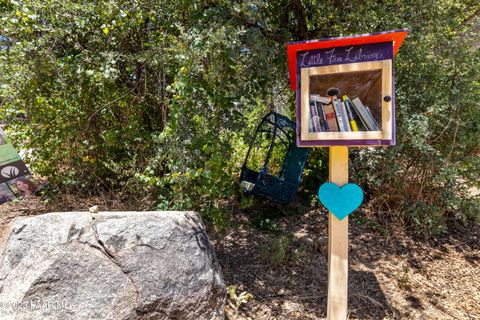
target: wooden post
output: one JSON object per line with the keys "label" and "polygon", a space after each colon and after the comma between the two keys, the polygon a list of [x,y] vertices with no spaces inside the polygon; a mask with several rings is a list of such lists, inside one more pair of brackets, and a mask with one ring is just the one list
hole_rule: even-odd
{"label": "wooden post", "polygon": [[[347,320],[348,280],[348,216],[340,220],[331,213],[329,213],[328,236],[328,289],[327,320]],[[329,181],[341,187],[348,182],[348,147],[344,146],[333,146],[329,148]]]}

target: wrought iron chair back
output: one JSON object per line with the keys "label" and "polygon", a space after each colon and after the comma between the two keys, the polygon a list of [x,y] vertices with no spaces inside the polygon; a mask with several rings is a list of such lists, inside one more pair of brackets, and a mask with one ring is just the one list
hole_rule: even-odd
{"label": "wrought iron chair back", "polygon": [[[243,187],[245,192],[266,197],[278,203],[286,204],[292,201],[298,189],[301,179],[309,150],[305,148],[298,148],[295,141],[296,133],[296,124],[286,117],[274,112],[270,112],[262,120],[256,130],[254,139],[250,146],[241,171],[240,182]],[[256,169],[249,165],[249,160],[255,157],[254,152],[260,149],[266,149],[266,154],[261,167]],[[278,167],[279,163],[271,160],[282,160],[282,164]]]}

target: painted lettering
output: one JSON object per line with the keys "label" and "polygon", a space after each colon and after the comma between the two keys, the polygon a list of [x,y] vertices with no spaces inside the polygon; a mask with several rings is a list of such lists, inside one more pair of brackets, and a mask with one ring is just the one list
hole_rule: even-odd
{"label": "painted lettering", "polygon": [[305,61],[309,54],[309,52],[306,52],[302,54],[299,54],[301,58],[300,68],[301,67],[307,67],[310,65],[306,65],[305,62]]}
{"label": "painted lettering", "polygon": [[343,62],[343,58],[341,56],[337,56],[335,53],[335,47],[334,49],[327,51],[326,51],[328,62],[329,60],[329,64],[341,63]]}

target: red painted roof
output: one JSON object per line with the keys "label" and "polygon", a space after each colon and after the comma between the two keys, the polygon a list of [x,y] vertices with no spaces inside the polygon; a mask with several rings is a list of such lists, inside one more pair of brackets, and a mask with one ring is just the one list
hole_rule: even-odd
{"label": "red painted roof", "polygon": [[394,56],[398,52],[399,48],[409,31],[405,29],[402,30],[388,31],[376,33],[351,36],[331,38],[298,42],[292,42],[287,44],[287,51],[291,86],[292,90],[296,90],[296,54],[298,51],[302,51],[336,47],[354,45],[359,45],[384,42],[393,42],[393,52]]}

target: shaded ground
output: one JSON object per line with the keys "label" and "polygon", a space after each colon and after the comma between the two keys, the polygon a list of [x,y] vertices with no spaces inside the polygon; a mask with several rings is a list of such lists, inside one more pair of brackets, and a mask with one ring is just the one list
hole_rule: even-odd
{"label": "shaded ground", "polygon": [[[349,316],[353,319],[480,319],[480,231],[478,226],[462,229],[456,226],[448,235],[429,241],[413,238],[402,233],[388,234],[359,216],[350,218]],[[235,298],[231,297],[226,308],[228,319],[322,319],[326,317],[327,289],[327,224],[326,213],[318,209],[306,212],[300,208],[281,213],[282,218],[273,218],[262,212],[275,212],[275,208],[264,208],[252,215],[238,214],[233,216],[234,223],[227,229],[224,237],[210,232],[228,285],[235,289],[238,297],[244,292],[252,294],[254,298],[237,308]],[[66,199],[55,205],[43,206],[36,197],[0,206],[0,239],[7,224],[16,216],[37,214],[53,211],[86,210],[97,203],[100,210],[131,210],[119,202],[92,198],[83,201]]]}
{"label": "shaded ground", "polygon": [[[434,241],[425,241],[403,234],[382,235],[378,228],[362,225],[358,219],[352,218],[350,224],[349,317],[356,319],[480,319],[480,228],[453,231],[450,235],[438,238]],[[231,303],[227,308],[229,319],[321,319],[326,317],[327,285],[327,215],[319,210],[313,210],[303,214],[272,220],[265,230],[260,230],[254,218],[241,215],[234,216],[239,225],[228,230],[226,240],[217,243],[217,253],[221,262],[227,283],[237,287],[237,294],[243,291],[250,292],[255,298],[237,309]]]}

